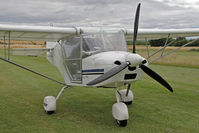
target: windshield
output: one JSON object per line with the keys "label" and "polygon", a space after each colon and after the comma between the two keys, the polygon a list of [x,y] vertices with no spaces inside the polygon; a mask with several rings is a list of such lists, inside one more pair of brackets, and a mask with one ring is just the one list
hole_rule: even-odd
{"label": "windshield", "polygon": [[107,51],[127,51],[127,47],[125,37],[123,32],[111,34],[103,32],[98,34],[82,35],[83,41],[82,47],[84,52],[93,52],[95,53]]}

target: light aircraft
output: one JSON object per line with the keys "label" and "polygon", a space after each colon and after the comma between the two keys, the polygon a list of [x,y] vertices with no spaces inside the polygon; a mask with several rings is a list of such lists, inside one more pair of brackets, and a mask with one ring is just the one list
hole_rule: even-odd
{"label": "light aircraft", "polygon": [[[107,28],[85,27],[76,27],[64,28],[58,27],[30,26],[0,25],[0,37],[5,39],[6,38],[14,40],[36,40],[47,41],[47,58],[51,64],[58,68],[64,79],[65,83],[60,82],[47,76],[15,63],[7,59],[1,57],[0,59],[29,71],[54,81],[64,86],[58,94],[56,98],[53,96],[46,96],[44,99],[44,108],[47,114],[52,114],[56,109],[56,103],[63,91],[72,86],[104,87],[111,88],[115,88],[116,92],[116,98],[117,102],[112,106],[112,114],[114,118],[119,126],[126,126],[129,115],[127,105],[131,104],[133,100],[133,93],[130,89],[132,83],[141,79],[144,73],[145,73],[161,84],[170,91],[173,92],[172,87],[159,75],[148,67],[149,63],[146,58],[143,57],[136,53],[136,39],[151,39],[167,37],[168,35],[173,37],[192,36],[199,36],[199,29],[148,29],[140,29],[138,33],[138,26],[140,10],[140,5],[139,3],[136,13],[134,26],[134,30],[122,28]],[[128,52],[126,43],[126,39],[133,36],[133,52]],[[126,89],[118,90],[117,87],[126,86]],[[165,44],[163,51],[168,44]]]}

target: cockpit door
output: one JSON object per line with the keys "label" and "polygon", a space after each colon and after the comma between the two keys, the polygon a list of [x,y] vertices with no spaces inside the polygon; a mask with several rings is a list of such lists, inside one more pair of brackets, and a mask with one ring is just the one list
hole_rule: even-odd
{"label": "cockpit door", "polygon": [[82,80],[81,72],[82,70],[82,66],[81,49],[81,41],[80,37],[74,37],[64,41],[62,47],[63,45],[64,54],[65,60],[64,58],[64,63],[65,67],[67,70],[70,76],[72,82],[81,82]]}

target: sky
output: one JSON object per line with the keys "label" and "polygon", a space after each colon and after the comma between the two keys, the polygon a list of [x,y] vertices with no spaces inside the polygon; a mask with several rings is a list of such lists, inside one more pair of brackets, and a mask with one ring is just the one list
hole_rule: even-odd
{"label": "sky", "polygon": [[98,26],[103,27],[117,27],[132,28],[134,24],[134,18],[136,10],[137,4],[141,3],[140,23],[139,27],[143,29],[151,28],[168,29],[196,28],[199,28],[199,0],[5,0],[0,0],[0,23],[3,24],[33,25],[43,25],[48,26],[50,25],[63,27],[80,26],[85,26],[94,27]]}

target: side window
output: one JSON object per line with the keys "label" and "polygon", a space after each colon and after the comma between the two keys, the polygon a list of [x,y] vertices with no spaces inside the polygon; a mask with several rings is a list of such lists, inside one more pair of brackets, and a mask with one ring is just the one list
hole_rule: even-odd
{"label": "side window", "polygon": [[80,46],[81,41],[80,37],[75,37],[70,39],[69,39],[65,41],[64,40],[63,46],[65,58],[65,63],[64,63],[68,70],[70,74],[71,80],[74,81],[81,81],[81,44]]}

